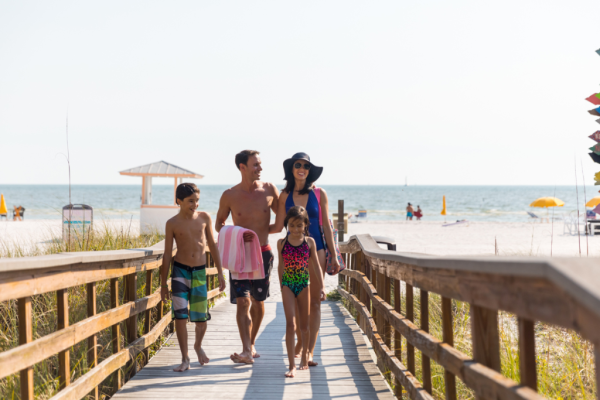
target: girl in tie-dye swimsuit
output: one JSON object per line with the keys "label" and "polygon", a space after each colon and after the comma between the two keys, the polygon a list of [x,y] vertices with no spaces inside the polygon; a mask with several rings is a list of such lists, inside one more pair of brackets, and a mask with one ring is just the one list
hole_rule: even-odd
{"label": "girl in tie-dye swimsuit", "polygon": [[[307,290],[309,283],[309,268],[315,268],[320,272],[320,267],[316,251],[316,242],[308,235],[309,217],[305,208],[298,206],[293,206],[287,213],[284,224],[288,231],[286,237],[278,241],[279,261],[278,269],[282,292],[284,310],[286,317],[286,344],[289,362],[289,370],[284,376],[289,377],[294,377],[296,372],[295,361],[295,344],[296,320],[303,340],[300,370],[308,369],[308,334],[309,290]],[[315,273],[319,282],[314,283],[321,286],[321,301],[324,297],[322,273]]]}

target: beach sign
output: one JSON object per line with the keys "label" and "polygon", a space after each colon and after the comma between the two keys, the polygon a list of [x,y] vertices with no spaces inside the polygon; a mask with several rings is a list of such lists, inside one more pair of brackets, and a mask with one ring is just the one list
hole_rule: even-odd
{"label": "beach sign", "polygon": [[590,138],[596,141],[596,142],[600,142],[600,131],[596,131],[596,132],[589,136],[589,138]]}
{"label": "beach sign", "polygon": [[594,94],[585,99],[595,105],[600,105],[600,98],[596,95],[598,94]]}
{"label": "beach sign", "polygon": [[63,238],[66,242],[70,239],[79,238],[91,229],[93,221],[93,208],[90,206],[82,204],[73,204],[64,206],[62,210],[63,214]]}

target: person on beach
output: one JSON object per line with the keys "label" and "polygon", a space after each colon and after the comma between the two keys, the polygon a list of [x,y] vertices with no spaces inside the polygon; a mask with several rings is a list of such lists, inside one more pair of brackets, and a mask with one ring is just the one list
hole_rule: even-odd
{"label": "person on beach", "polygon": [[[188,353],[188,336],[186,326],[188,319],[195,324],[196,341],[193,346],[201,366],[210,361],[202,348],[202,341],[207,329],[207,321],[211,318],[208,310],[206,266],[206,247],[208,246],[218,271],[219,289],[222,293],[226,286],[219,255],[214,238],[211,219],[208,213],[197,211],[200,191],[194,183],[182,183],[176,189],[176,201],[180,208],[179,213],[167,221],[166,226],[165,248],[161,270],[161,298],[163,302],[171,296],[172,302],[172,316],[175,320],[176,334],[182,356],[182,363],[173,371],[182,372],[190,368],[190,359]],[[173,239],[177,246],[177,253],[173,261],[172,278],[172,295],[170,296],[167,283],[167,278],[171,263],[173,248]],[[188,304],[190,309],[188,314]]]}
{"label": "person on beach", "polygon": [[[287,213],[293,207],[299,205],[306,209],[309,219],[308,235],[314,240],[320,268],[320,278],[315,275],[316,270],[310,269],[310,280],[316,282],[323,281],[327,266],[325,247],[329,250],[330,254],[335,254],[333,233],[329,220],[328,197],[324,189],[320,188],[320,203],[316,195],[314,182],[318,180],[323,171],[323,167],[319,167],[312,164],[307,153],[296,153],[290,158],[284,161],[283,165],[285,174],[286,186],[279,197],[276,221],[272,226],[270,232],[274,233],[281,232],[284,226],[284,220]],[[310,302],[309,321],[308,366],[314,366],[318,364],[313,361],[315,348],[321,320],[321,312],[320,287],[316,285],[309,285],[309,296]],[[298,342],[296,348],[296,356],[300,356],[303,340],[301,334],[297,333]],[[335,275],[339,270],[340,266],[336,257],[332,257],[332,271]],[[321,214],[321,221],[318,220]]]}
{"label": "person on beach", "polygon": [[409,220],[409,218],[412,222],[413,217],[414,209],[411,204],[412,203],[408,203],[407,207],[406,208],[406,212],[407,212],[406,216],[406,220]]}
{"label": "person on beach", "polygon": [[[260,357],[255,348],[255,342],[264,314],[264,302],[269,296],[270,275],[272,270],[274,256],[268,241],[270,218],[270,210],[276,212],[277,199],[279,195],[277,188],[271,183],[259,181],[262,168],[258,150],[245,150],[235,155],[235,163],[241,175],[241,182],[223,193],[221,197],[215,224],[216,229],[219,233],[231,213],[233,224],[254,231],[259,238],[264,266],[265,278],[258,280],[232,280],[230,275],[230,302],[237,305],[236,317],[242,344],[242,352],[230,355],[232,362],[250,364],[254,362],[254,358]],[[244,235],[244,241],[253,241],[253,236],[250,232]]]}
{"label": "person on beach", "polygon": [[417,209],[414,213],[414,217],[415,216],[417,221],[421,220],[421,219],[423,215],[422,211],[419,205],[417,205]]}
{"label": "person on beach", "polygon": [[[296,372],[295,359],[296,355],[295,346],[295,335],[296,331],[300,332],[302,345],[300,366],[300,370],[308,369],[309,317],[309,289],[310,275],[317,277],[317,282],[313,282],[313,287],[319,288],[319,301],[323,301],[325,297],[322,274],[316,250],[316,243],[314,239],[308,236],[310,223],[308,214],[305,208],[300,206],[294,206],[288,211],[284,221],[284,225],[288,233],[285,238],[279,240],[277,244],[279,257],[278,271],[280,280],[282,298],[286,320],[286,345],[289,363],[289,370],[284,376],[289,377],[294,377]],[[314,274],[309,274],[311,269]]]}

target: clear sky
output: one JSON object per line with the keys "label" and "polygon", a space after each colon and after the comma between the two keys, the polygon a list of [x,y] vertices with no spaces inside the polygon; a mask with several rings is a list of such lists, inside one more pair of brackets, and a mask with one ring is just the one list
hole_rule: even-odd
{"label": "clear sky", "polygon": [[415,1],[105,1],[5,1],[0,1],[0,183],[66,183],[65,116],[68,108],[73,183],[139,183],[139,178],[119,176],[118,171],[161,159],[205,175],[205,184],[234,183],[240,178],[233,161],[235,153],[245,148],[261,150],[265,180],[282,183],[282,161],[300,150],[309,153],[316,164],[325,166],[321,184],[403,184],[406,175],[410,184],[574,184],[574,162],[583,163],[587,184],[593,183],[593,174],[600,170],[586,154],[593,142],[587,137],[600,127],[586,111],[595,107],[583,99],[600,90],[600,58],[594,51],[600,47],[599,0]]}

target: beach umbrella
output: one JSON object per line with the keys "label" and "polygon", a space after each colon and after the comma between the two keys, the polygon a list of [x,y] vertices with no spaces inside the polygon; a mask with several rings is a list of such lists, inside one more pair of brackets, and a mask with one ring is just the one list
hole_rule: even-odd
{"label": "beach umbrella", "polygon": [[446,203],[445,194],[443,197],[443,208],[441,212],[441,215],[447,215],[446,208]]}
{"label": "beach umbrella", "polygon": [[5,201],[3,194],[0,194],[0,214],[6,214],[8,213]]}
{"label": "beach umbrella", "polygon": [[600,196],[597,196],[591,199],[586,203],[586,207],[595,207],[600,204]]}
{"label": "beach umbrella", "polygon": [[594,110],[588,110],[588,112],[592,115],[596,116],[600,116],[600,112],[596,109],[592,109]]}
{"label": "beach umbrella", "polygon": [[596,54],[600,55],[600,49],[599,49],[595,51],[598,53]]}
{"label": "beach umbrella", "polygon": [[596,132],[589,136],[589,138],[590,138],[596,141],[596,142],[600,142],[600,131],[596,131]]}
{"label": "beach umbrella", "polygon": [[552,207],[560,207],[564,206],[564,202],[561,200],[557,198],[553,197],[543,197],[537,199],[529,205],[532,207],[545,208]]}
{"label": "beach umbrella", "polygon": [[600,98],[598,98],[596,94],[594,94],[585,99],[595,105],[600,105]]}
{"label": "beach umbrella", "polygon": [[600,214],[600,204],[596,206],[592,211],[593,211],[597,214]]}
{"label": "beach umbrella", "polygon": [[600,124],[600,119],[597,119],[596,122]]}

